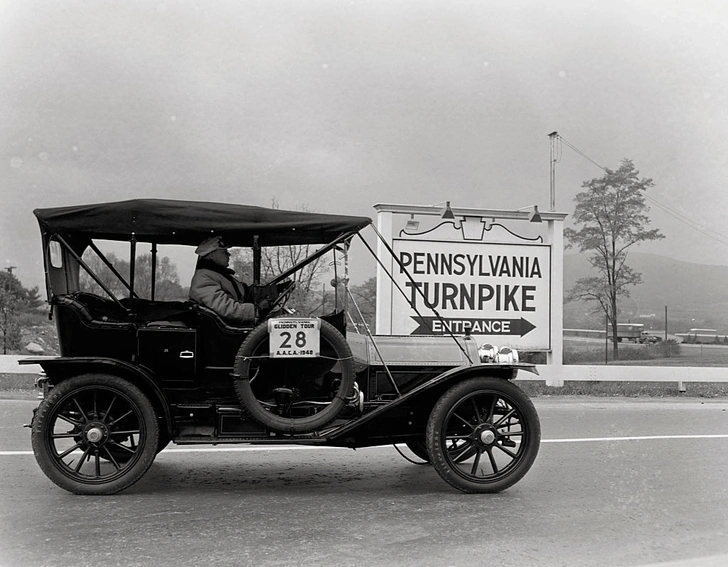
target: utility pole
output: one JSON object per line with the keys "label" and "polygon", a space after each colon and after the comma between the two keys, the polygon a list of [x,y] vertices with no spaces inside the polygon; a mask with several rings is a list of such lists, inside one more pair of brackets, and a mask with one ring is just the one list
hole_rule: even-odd
{"label": "utility pole", "polygon": [[558,132],[554,131],[548,135],[550,139],[550,209],[551,213],[555,211],[556,204],[555,187],[555,169],[557,150],[556,152],[557,146]]}
{"label": "utility pole", "polygon": [[668,306],[666,305],[664,309],[665,311],[665,315],[664,326],[665,328],[664,333],[664,337],[665,343],[668,339]]}
{"label": "utility pole", "polygon": [[[8,338],[9,331],[10,311],[11,299],[9,296],[9,278],[3,278],[3,285],[2,294],[0,297],[0,309],[2,312],[2,328],[3,350],[3,354],[7,354]],[[10,266],[5,269],[11,275],[14,268],[15,270],[15,266]]]}
{"label": "utility pole", "polygon": [[609,341],[609,319],[608,314],[605,314],[605,365],[609,364],[608,363]]}

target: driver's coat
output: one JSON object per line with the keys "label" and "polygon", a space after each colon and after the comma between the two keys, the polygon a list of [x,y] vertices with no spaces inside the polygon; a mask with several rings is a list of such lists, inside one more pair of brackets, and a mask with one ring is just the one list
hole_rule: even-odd
{"label": "driver's coat", "polygon": [[[190,299],[211,309],[229,323],[252,323],[255,319],[255,306],[251,303],[243,303],[233,298],[238,297],[245,297],[246,291],[244,284],[233,278],[229,279],[217,272],[206,268],[198,268],[195,272],[191,282],[189,294]],[[232,287],[237,286],[237,290]]]}

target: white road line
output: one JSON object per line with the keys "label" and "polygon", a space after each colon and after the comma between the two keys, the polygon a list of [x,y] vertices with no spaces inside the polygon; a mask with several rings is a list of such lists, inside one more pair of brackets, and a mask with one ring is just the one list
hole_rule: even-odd
{"label": "white road line", "polygon": [[728,564],[728,554],[721,555],[706,556],[666,562],[654,563],[647,565],[643,565],[640,567],[723,567]]}
{"label": "white road line", "polygon": [[[351,450],[344,447],[314,446],[287,445],[285,446],[255,446],[233,447],[185,447],[164,449],[163,454],[182,453],[228,452],[248,452],[306,450]],[[560,439],[542,439],[540,443],[567,443],[600,442],[636,441],[651,440],[720,439],[728,439],[728,434],[706,434],[702,435],[670,435],[648,436],[608,437]],[[33,455],[32,451],[16,450],[18,451],[0,451],[0,456]],[[381,446],[358,448],[359,451],[370,449],[387,449],[390,445]]]}
{"label": "white road line", "polygon": [[682,439],[699,439],[728,438],[728,434],[708,434],[704,435],[670,435],[648,436],[609,437],[591,438],[556,439],[547,439],[540,441],[543,443],[567,443],[590,442],[603,442],[626,441],[657,440]]}

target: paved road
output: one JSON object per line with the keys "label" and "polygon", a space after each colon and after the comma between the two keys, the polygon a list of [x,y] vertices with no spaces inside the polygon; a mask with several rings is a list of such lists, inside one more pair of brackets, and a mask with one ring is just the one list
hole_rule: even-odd
{"label": "paved road", "polygon": [[170,448],[161,453],[149,473],[129,491],[111,497],[81,497],[67,494],[45,479],[29,452],[28,430],[19,429],[35,402],[0,400],[0,463],[5,481],[0,486],[0,563],[3,567],[75,565],[256,565],[353,565],[633,566],[664,562],[670,565],[728,565],[728,401],[629,401],[608,399],[574,400],[536,398],[536,405],[542,420],[544,442],[535,466],[519,484],[496,496],[463,495],[449,488],[429,466],[410,465],[390,447],[357,450],[295,448],[286,450],[233,447],[201,449]]}

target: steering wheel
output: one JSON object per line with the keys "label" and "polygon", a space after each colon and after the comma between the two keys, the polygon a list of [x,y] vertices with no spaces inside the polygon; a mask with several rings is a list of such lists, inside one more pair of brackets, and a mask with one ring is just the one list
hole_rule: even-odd
{"label": "steering wheel", "polygon": [[269,313],[277,309],[282,309],[283,305],[287,302],[293,292],[295,288],[296,281],[292,280],[282,282],[278,285],[283,286],[278,295],[274,300],[271,301],[269,308]]}

